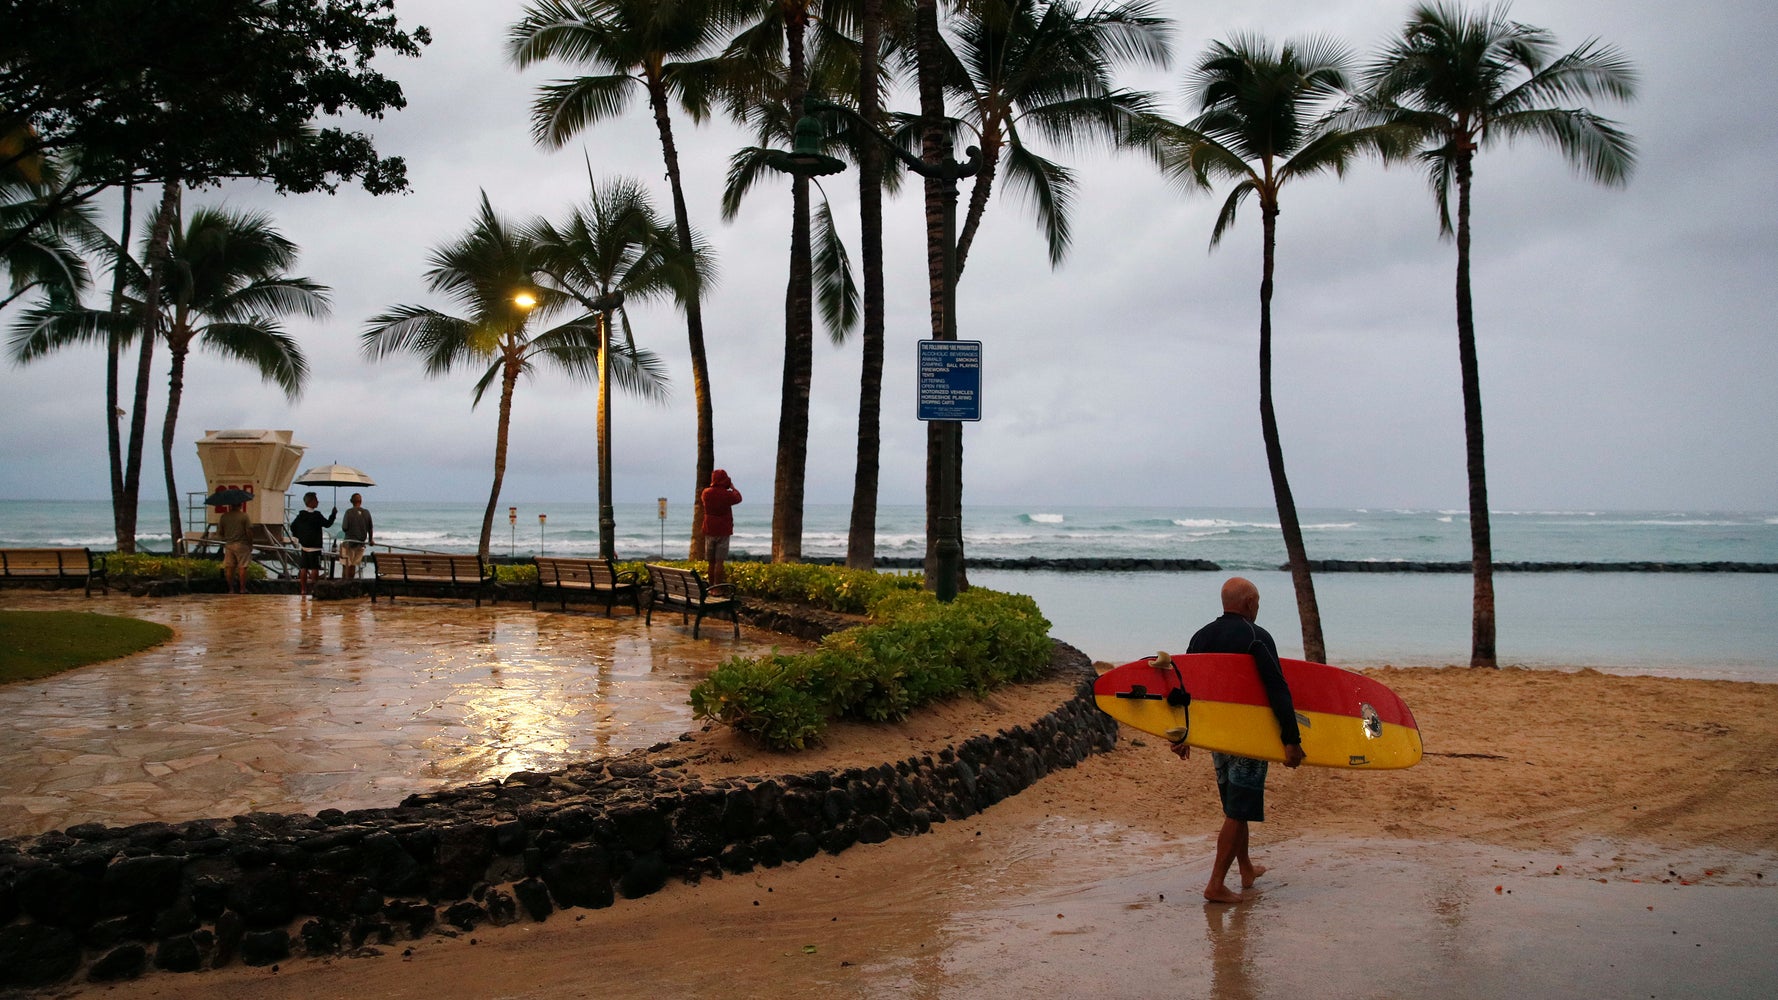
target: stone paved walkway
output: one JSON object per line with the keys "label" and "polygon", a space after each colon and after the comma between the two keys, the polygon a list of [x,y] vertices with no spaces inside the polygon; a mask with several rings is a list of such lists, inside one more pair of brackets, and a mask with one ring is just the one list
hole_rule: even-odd
{"label": "stone paved walkway", "polygon": [[729,656],[802,646],[794,639],[745,627],[737,640],[723,622],[696,639],[670,615],[648,627],[625,610],[608,619],[600,611],[533,612],[527,604],[474,607],[469,603],[419,600],[313,602],[286,595],[217,595],[156,599],[0,590],[0,609],[88,610],[156,621],[174,627],[176,637],[156,649],[37,681],[0,686],[0,837],[34,834],[92,820],[113,825],[229,816],[251,811],[308,811],[391,806],[410,793],[635,749],[673,738],[693,725],[685,693],[703,675]]}

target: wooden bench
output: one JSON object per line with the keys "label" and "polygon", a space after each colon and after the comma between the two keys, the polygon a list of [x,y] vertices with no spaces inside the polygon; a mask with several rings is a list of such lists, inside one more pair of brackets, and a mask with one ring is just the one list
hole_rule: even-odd
{"label": "wooden bench", "polygon": [[680,610],[683,622],[694,613],[693,634],[697,639],[703,616],[727,616],[734,625],[734,636],[739,637],[738,612],[740,604],[730,584],[707,585],[695,570],[646,563],[651,594],[645,623],[652,624],[652,610],[658,607],[667,610]]}
{"label": "wooden bench", "polygon": [[69,547],[65,548],[0,548],[0,581],[51,582],[80,582],[83,586],[85,595],[90,597],[92,585],[98,584],[108,596],[108,579],[103,556],[95,557],[88,548]]}
{"label": "wooden bench", "polygon": [[455,555],[424,553],[400,553],[379,552],[372,557],[377,571],[370,590],[373,604],[379,594],[387,594],[392,602],[398,590],[425,595],[474,596],[478,608],[484,595],[497,601],[493,588],[496,578],[493,568],[478,555]]}
{"label": "wooden bench", "polygon": [[532,603],[535,610],[545,591],[554,591],[564,611],[570,592],[585,592],[594,597],[603,597],[607,615],[612,615],[617,598],[628,598],[636,613],[641,613],[640,598],[641,584],[633,573],[616,571],[611,561],[603,558],[571,558],[535,556],[532,560],[537,570],[538,578],[534,587]]}

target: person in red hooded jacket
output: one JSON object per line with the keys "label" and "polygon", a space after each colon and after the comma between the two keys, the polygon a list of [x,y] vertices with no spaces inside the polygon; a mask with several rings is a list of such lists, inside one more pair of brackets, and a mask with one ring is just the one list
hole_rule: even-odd
{"label": "person in red hooded jacket", "polygon": [[705,537],[708,566],[708,583],[713,586],[725,582],[724,566],[733,529],[732,507],[742,502],[742,496],[734,486],[725,470],[716,468],[712,474],[710,485],[701,492],[704,509],[703,533]]}

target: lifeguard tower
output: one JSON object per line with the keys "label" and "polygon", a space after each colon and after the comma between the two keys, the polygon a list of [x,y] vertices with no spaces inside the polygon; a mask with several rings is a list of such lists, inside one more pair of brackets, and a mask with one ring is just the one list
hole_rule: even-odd
{"label": "lifeguard tower", "polygon": [[[196,446],[205,478],[207,497],[222,489],[240,489],[252,495],[245,508],[254,522],[256,554],[260,545],[281,551],[290,547],[286,524],[287,494],[306,448],[293,441],[293,430],[207,430]],[[214,544],[219,514],[215,508],[204,507],[203,529],[196,531],[196,517],[188,518],[187,543]]]}

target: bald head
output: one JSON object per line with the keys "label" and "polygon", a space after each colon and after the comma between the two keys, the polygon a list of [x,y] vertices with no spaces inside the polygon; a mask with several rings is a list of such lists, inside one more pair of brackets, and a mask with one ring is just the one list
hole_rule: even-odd
{"label": "bald head", "polygon": [[1251,622],[1256,619],[1259,605],[1259,594],[1256,586],[1250,581],[1241,577],[1230,577],[1223,585],[1221,591],[1222,608],[1225,612],[1234,613]]}

